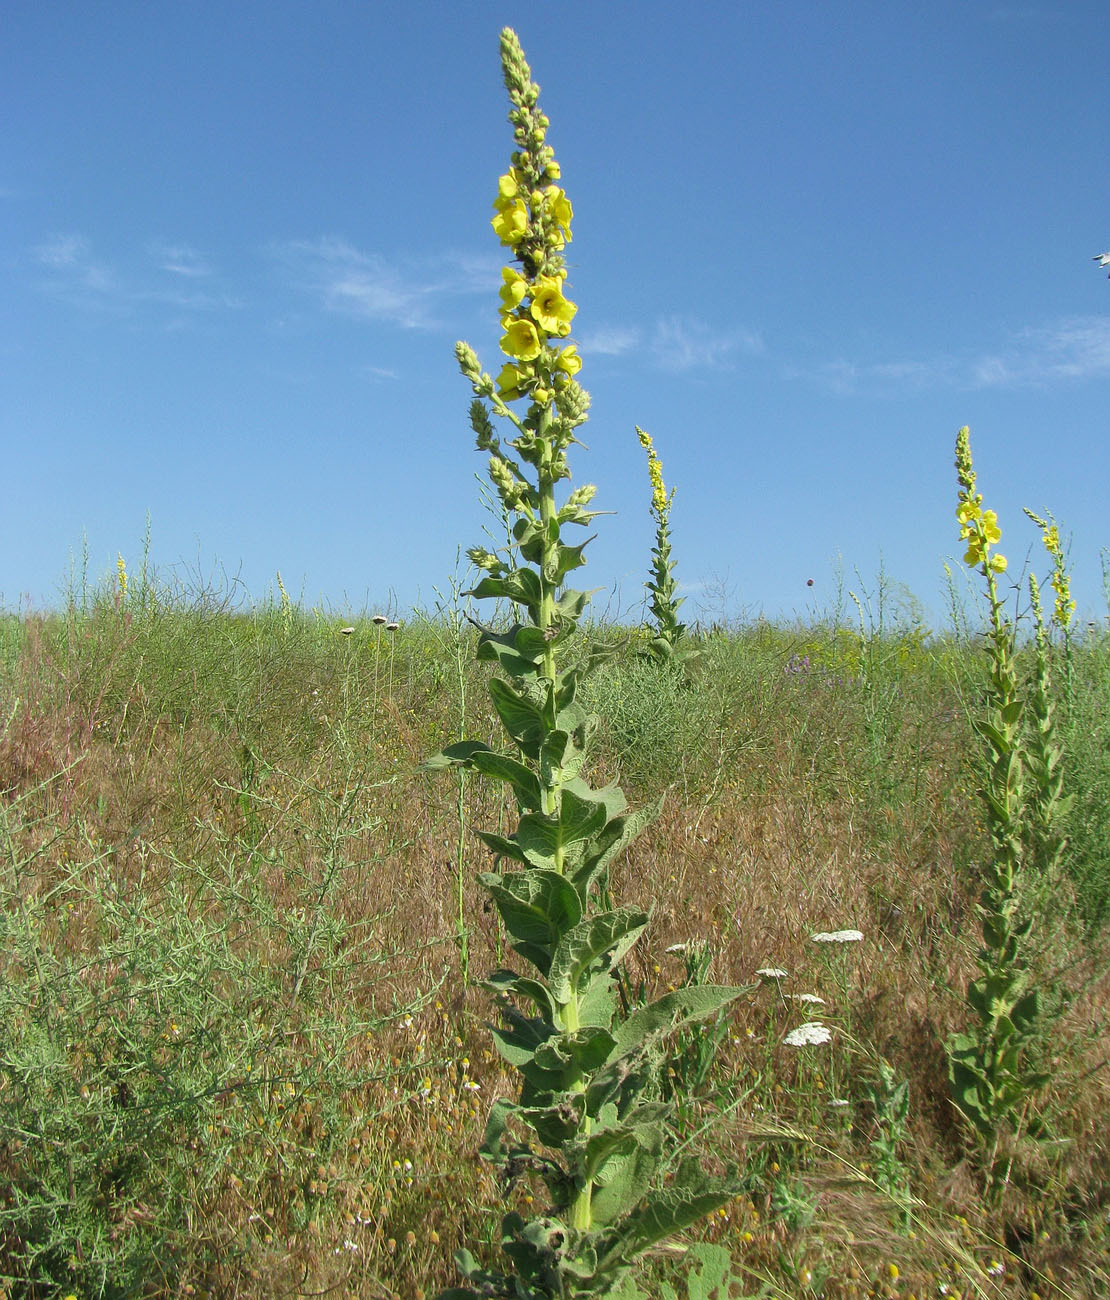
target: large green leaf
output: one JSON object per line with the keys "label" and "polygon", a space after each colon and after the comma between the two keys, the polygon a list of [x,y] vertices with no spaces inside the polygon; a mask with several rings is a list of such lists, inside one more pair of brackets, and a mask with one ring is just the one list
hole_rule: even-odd
{"label": "large green leaf", "polygon": [[606,1029],[596,1026],[590,1026],[568,1033],[553,1035],[537,1048],[525,1071],[534,1082],[553,1091],[564,1091],[572,1087],[606,1061],[612,1050],[613,1038]]}
{"label": "large green leaf", "polygon": [[554,948],[564,934],[579,923],[582,913],[581,901],[567,878],[554,871],[541,869],[502,874],[485,873],[478,878],[493,896],[507,931],[515,941]]}
{"label": "large green leaf", "polygon": [[662,810],[663,798],[646,807],[610,820],[594,839],[581,865],[569,874],[580,895],[584,900],[592,884],[603,876],[614,859],[630,844],[634,841],[644,828],[658,818]]}
{"label": "large green leaf", "polygon": [[659,1242],[681,1231],[742,1193],[744,1185],[736,1178],[713,1179],[703,1174],[695,1160],[685,1160],[673,1184],[651,1193],[645,1204],[634,1209],[610,1230],[609,1239],[601,1254],[603,1264],[614,1258],[630,1259]]}
{"label": "large green leaf", "polygon": [[499,678],[493,678],[489,685],[490,695],[496,710],[507,732],[530,757],[531,746],[537,750],[545,734],[542,709],[526,690],[516,690],[508,683]]}
{"label": "large green leaf", "polygon": [[498,969],[485,980],[481,982],[481,986],[498,998],[513,996],[530,999],[541,1013],[541,1017],[550,1023],[553,1019],[555,1007],[548,988],[540,981],[521,976],[510,970]]}
{"label": "large green leaf", "polygon": [[478,741],[463,741],[448,746],[443,750],[425,759],[421,766],[422,771],[437,771],[459,766],[469,766],[474,755],[479,752],[494,752],[489,745]]}
{"label": "large green leaf", "polygon": [[616,1059],[642,1046],[648,1039],[672,1033],[693,1022],[715,1014],[727,1004],[754,991],[758,985],[724,986],[706,984],[677,989],[633,1013],[614,1030],[615,1046],[611,1059]]}
{"label": "large green leaf", "polygon": [[470,766],[483,775],[506,781],[513,785],[523,806],[533,809],[539,808],[543,800],[538,778],[532,770],[512,757],[489,750],[478,750],[470,758]]}
{"label": "large green leaf", "polygon": [[557,861],[572,846],[587,840],[604,826],[607,820],[604,802],[583,799],[574,792],[564,789],[558,814],[527,813],[521,818],[515,836],[530,862],[539,866],[553,859]]}
{"label": "large green leaf", "polygon": [[613,969],[642,933],[650,918],[648,914],[633,908],[622,907],[581,922],[562,937],[553,957],[548,981],[553,995],[560,1004],[567,1004],[576,990],[581,976],[591,964],[603,956],[607,958],[605,970]]}
{"label": "large green leaf", "polygon": [[543,742],[540,754],[540,777],[546,787],[550,788],[577,775],[586,756],[585,748],[566,730],[557,729],[548,733]]}
{"label": "large green leaf", "polygon": [[661,1163],[662,1128],[643,1134],[649,1142],[637,1142],[628,1153],[617,1156],[612,1162],[604,1184],[595,1188],[590,1202],[594,1221],[601,1226],[612,1224],[633,1209],[648,1193]]}
{"label": "large green leaf", "polygon": [[512,838],[499,835],[491,832],[477,831],[476,835],[496,856],[508,858],[526,865],[528,864],[528,860],[522,847]]}

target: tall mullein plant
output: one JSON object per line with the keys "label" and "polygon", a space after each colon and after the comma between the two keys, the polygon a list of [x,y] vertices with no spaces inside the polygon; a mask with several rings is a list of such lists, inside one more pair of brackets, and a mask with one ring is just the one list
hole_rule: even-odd
{"label": "tall mullein plant", "polygon": [[[482,629],[477,656],[498,667],[489,691],[509,741],[505,751],[475,741],[451,745],[429,762],[432,767],[459,766],[511,786],[519,816],[512,834],[478,833],[494,856],[494,869],[478,877],[499,912],[509,943],[525,970],[497,969],[485,983],[500,1016],[494,1044],[520,1077],[516,1099],[498,1099],[491,1109],[481,1155],[502,1169],[507,1198],[542,1183],[549,1203],[543,1213],[528,1219],[511,1209],[501,1223],[502,1266],[486,1269],[465,1249],[455,1257],[467,1284],[444,1293],[448,1298],[639,1295],[631,1267],[641,1253],[729,1200],[739,1189],[733,1178],[708,1178],[693,1160],[676,1161],[672,1104],[661,1097],[668,1035],[717,1012],[745,989],[714,986],[682,988],[620,1019],[615,992],[615,969],[647,927],[649,914],[635,907],[606,905],[609,866],[657,814],[660,806],[632,812],[618,787],[593,788],[587,780],[589,743],[598,723],[576,700],[580,680],[605,651],[578,647],[574,635],[590,597],[565,585],[566,576],[583,564],[584,545],[564,542],[564,529],[589,525],[594,486],[578,487],[557,501],[558,487],[571,477],[567,456],[589,404],[575,377],[582,365],[568,333],[577,308],[566,296],[565,250],[573,211],[546,136],[548,124],[516,35],[506,28],[500,40],[515,146],[509,171],[499,180],[493,228],[515,263],[502,271],[500,347],[509,359],[496,380],[482,370],[473,348],[460,342],[457,359],[476,396],[469,413],[479,449],[489,455],[489,476],[512,522],[512,544],[501,555],[477,548],[469,556],[484,575],[472,595],[511,603],[517,620],[505,631]],[[495,433],[495,418],[508,426],[504,438]]]}
{"label": "tall mullein plant", "polygon": [[1000,1186],[999,1145],[1003,1135],[1014,1130],[1030,1097],[1048,1078],[1030,1065],[1031,1050],[1044,1029],[1045,1013],[1041,989],[1032,986],[1027,943],[1033,920],[1022,911],[1022,874],[1030,838],[1030,804],[1035,802],[1026,728],[1025,695],[1015,664],[1016,630],[1006,614],[997,579],[1007,568],[1005,557],[994,549],[1001,536],[995,511],[984,509],[972,462],[968,427],[956,436],[956,466],[960,490],[957,517],[967,550],[963,561],[985,579],[989,611],[988,649],[990,673],[984,706],[972,722],[983,743],[986,760],[982,791],[992,851],[983,869],[984,880],[979,909],[983,942],[978,954],[979,977],[968,986],[966,997],[973,1020],[968,1032],[953,1035],[947,1044],[950,1086],[954,1102],[987,1147],[986,1174],[993,1191]]}
{"label": "tall mullein plant", "polygon": [[661,462],[650,434],[636,425],[637,436],[648,457],[648,469],[652,493],[650,509],[656,528],[649,579],[646,584],[655,633],[651,643],[651,656],[662,662],[672,662],[692,657],[694,650],[684,646],[679,653],[679,644],[687,628],[678,620],[678,611],[684,600],[677,595],[677,585],[674,578],[675,563],[671,556],[670,516],[675,490],[668,491],[664,481]]}

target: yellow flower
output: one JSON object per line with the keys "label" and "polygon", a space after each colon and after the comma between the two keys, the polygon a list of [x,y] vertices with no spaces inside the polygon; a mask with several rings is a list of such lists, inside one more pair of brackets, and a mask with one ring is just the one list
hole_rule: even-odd
{"label": "yellow flower", "polygon": [[973,498],[968,498],[961,501],[957,509],[956,514],[959,523],[965,528],[972,522],[980,517],[982,512],[979,503]]}
{"label": "yellow flower", "polygon": [[498,183],[498,198],[495,202],[495,206],[499,208],[510,203],[519,196],[519,185],[515,175],[511,171],[500,177]]}
{"label": "yellow flower", "polygon": [[982,536],[989,545],[997,544],[1001,535],[997,522],[997,513],[991,509],[983,512],[980,522]]}
{"label": "yellow flower", "polygon": [[541,349],[539,337],[535,327],[531,322],[524,320],[514,320],[507,325],[505,334],[500,342],[501,350],[507,355],[521,361],[533,361],[539,356]]}
{"label": "yellow flower", "polygon": [[514,401],[523,395],[524,386],[532,377],[531,368],[521,367],[508,362],[502,369],[497,379],[499,395],[505,401]]}
{"label": "yellow flower", "polygon": [[564,334],[569,332],[569,323],[576,313],[577,306],[562,296],[562,282],[556,278],[544,276],[539,278],[532,292],[531,315],[548,334]]}
{"label": "yellow flower", "polygon": [[1061,549],[1058,526],[1054,522],[1050,527],[1045,530],[1043,534],[1043,542],[1046,549],[1050,556],[1057,557],[1061,554]]}
{"label": "yellow flower", "polygon": [[523,200],[517,199],[498,207],[497,215],[491,220],[491,224],[501,243],[511,246],[520,241],[528,230],[528,210]]}
{"label": "yellow flower", "polygon": [[500,291],[500,298],[503,310],[510,313],[519,305],[528,290],[528,283],[527,279],[511,267],[502,268],[503,285]]}
{"label": "yellow flower", "polygon": [[570,227],[573,216],[573,208],[564,191],[555,185],[551,185],[544,190],[545,207],[553,223],[561,229],[567,240],[571,239],[571,231]]}
{"label": "yellow flower", "polygon": [[989,567],[996,573],[1002,573],[1006,571],[1008,564],[1006,557],[1001,554],[995,554],[989,558]]}
{"label": "yellow flower", "polygon": [[570,344],[560,352],[555,362],[555,368],[570,376],[574,376],[581,370],[582,360],[578,354],[576,345]]}

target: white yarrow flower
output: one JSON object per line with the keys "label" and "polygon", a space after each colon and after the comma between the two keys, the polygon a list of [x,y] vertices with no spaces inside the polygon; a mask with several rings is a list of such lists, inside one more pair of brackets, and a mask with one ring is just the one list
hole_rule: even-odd
{"label": "white yarrow flower", "polygon": [[784,970],[776,968],[761,968],[756,971],[756,975],[762,978],[778,980],[789,977],[789,973]]}
{"label": "white yarrow flower", "polygon": [[799,1026],[786,1035],[783,1041],[785,1045],[796,1047],[811,1045],[819,1045],[831,1041],[832,1033],[827,1026],[819,1022],[808,1022]]}
{"label": "white yarrow flower", "polygon": [[821,1005],[825,1005],[825,1000],[819,996],[811,993],[803,993],[799,994],[792,994],[786,995],[793,1000],[809,1004]]}
{"label": "white yarrow flower", "polygon": [[861,931],[852,929],[846,929],[833,932],[821,932],[810,935],[811,941],[818,943],[848,943],[861,941],[864,937]]}

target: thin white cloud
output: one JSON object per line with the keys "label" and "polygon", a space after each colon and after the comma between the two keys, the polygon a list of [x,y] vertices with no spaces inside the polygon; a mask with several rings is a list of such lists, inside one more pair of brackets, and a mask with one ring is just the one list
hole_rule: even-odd
{"label": "thin white cloud", "polygon": [[189,278],[205,277],[212,274],[211,269],[200,252],[188,245],[154,242],[148,246],[148,252],[160,269],[171,274]]}
{"label": "thin white cloud", "polygon": [[[44,274],[39,287],[57,298],[83,308],[130,312],[144,304],[156,304],[177,310],[204,311],[242,306],[240,302],[226,294],[194,290],[174,284],[167,288],[165,280],[152,280],[148,265],[140,265],[125,277],[112,265],[95,254],[87,238],[77,232],[53,235],[31,251],[31,258]],[[153,245],[146,250],[148,257],[156,256],[161,271],[171,271],[188,279],[210,274],[194,251],[180,247],[155,253]],[[173,253],[177,260],[171,263],[165,255],[168,251]]]}
{"label": "thin white cloud", "polygon": [[651,344],[652,350],[660,366],[673,371],[686,371],[697,368],[719,369],[728,367],[737,354],[760,355],[766,351],[759,333],[747,330],[717,331],[705,323],[694,319],[673,316],[657,320]]}
{"label": "thin white cloud", "polygon": [[642,337],[641,331],[635,328],[618,326],[602,326],[582,335],[581,351],[588,354],[617,356],[625,354],[639,345]]}
{"label": "thin white cloud", "polygon": [[93,257],[87,239],[79,234],[66,233],[52,236],[31,251],[35,260],[50,276],[49,286],[56,289],[71,289],[92,294],[110,294],[118,287],[114,274],[109,267]]}
{"label": "thin white cloud", "polygon": [[841,358],[804,365],[794,363],[783,367],[786,378],[806,378],[841,396],[863,392],[878,395],[918,390],[927,385],[959,389],[1045,387],[1052,384],[1110,376],[1110,316],[1065,318],[1042,327],[1031,327],[1009,337],[992,350],[970,356],[937,355],[928,359],[888,362],[860,361]]}
{"label": "thin white cloud", "polygon": [[490,257],[453,254],[411,263],[393,263],[378,254],[364,252],[341,237],[327,236],[312,240],[289,241],[272,245],[270,252],[287,270],[295,287],[316,297],[326,310],[411,329],[430,329],[439,323],[431,308],[440,304],[445,296],[487,293],[499,282],[499,262]]}
{"label": "thin white cloud", "polygon": [[971,364],[970,375],[972,383],[978,387],[1042,387],[1058,381],[1080,380],[1110,376],[1110,316],[1064,318],[1047,326],[1026,329],[997,351],[978,358]]}

